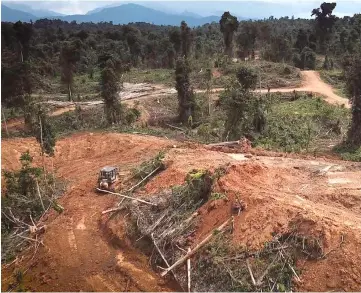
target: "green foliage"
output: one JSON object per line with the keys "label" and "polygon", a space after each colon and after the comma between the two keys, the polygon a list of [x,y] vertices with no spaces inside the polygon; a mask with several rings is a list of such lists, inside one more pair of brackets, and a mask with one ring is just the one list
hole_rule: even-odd
{"label": "green foliage", "polygon": [[217,200],[227,198],[227,197],[226,195],[222,193],[217,193],[217,192],[215,193],[211,193],[210,200]]}
{"label": "green foliage", "polygon": [[26,237],[25,233],[29,233],[29,225],[33,225],[32,220],[36,221],[44,211],[44,210],[53,205],[55,194],[61,192],[63,188],[52,174],[47,173],[41,168],[32,166],[33,159],[28,151],[21,155],[20,160],[21,166],[20,170],[14,171],[3,170],[5,185],[1,199],[2,211],[2,260],[10,261],[20,249],[21,250],[25,245],[21,238],[15,237],[11,234],[22,232],[21,234]]}
{"label": "green foliage", "polygon": [[349,115],[347,109],[330,105],[320,99],[301,97],[294,101],[278,103],[274,103],[266,114],[267,125],[261,136],[256,139],[255,144],[270,149],[282,150],[289,152],[296,152],[304,150],[308,150],[314,140],[318,138],[342,137],[344,130],[348,127]]}
{"label": "green foliage", "polygon": [[308,47],[304,47],[301,53],[302,54],[294,54],[293,59],[294,65],[299,68],[302,69],[315,69],[316,65],[316,55],[314,51]]}
{"label": "green foliage", "polygon": [[192,42],[192,34],[191,30],[188,26],[185,21],[182,21],[181,24],[181,30],[180,34],[181,42],[181,47],[182,57],[183,55],[186,59],[190,54],[190,53]]}
{"label": "green foliage", "polygon": [[336,146],[335,148],[334,146],[334,151],[338,153],[344,161],[345,160],[359,162],[361,162],[361,147],[354,146],[349,144],[347,142]]}
{"label": "green foliage", "polygon": [[239,68],[236,74],[237,79],[238,81],[241,85],[243,89],[248,90],[253,90],[256,88],[257,80],[257,74],[251,69],[246,67],[243,67]]}
{"label": "green foliage", "polygon": [[133,170],[133,177],[141,180],[152,172],[157,169],[160,171],[165,169],[165,166],[163,161],[165,156],[165,152],[164,151],[160,151],[155,157],[148,161],[143,162],[141,165]]}
{"label": "green foliage", "polygon": [[321,70],[320,72],[320,76],[326,83],[330,84],[335,88],[338,90],[338,94],[342,96],[347,96],[346,93],[346,85],[344,73],[340,70],[334,70]]}
{"label": "green foliage", "polygon": [[238,30],[239,23],[236,17],[232,15],[228,12],[224,12],[219,23],[220,23],[220,30],[223,34],[223,36],[225,47],[225,54],[232,58],[233,55],[233,40],[234,32]]}
{"label": "green foliage", "polygon": [[257,75],[251,70],[245,67],[238,69],[237,76],[238,82],[233,81],[220,96],[220,103],[226,114],[225,129],[224,138],[227,140],[238,140],[248,132],[252,127],[252,121],[255,115],[255,111],[258,107],[256,105],[257,101],[254,97],[254,95],[250,90],[255,88],[257,81]]}
{"label": "green foliage", "polygon": [[352,118],[351,125],[348,132],[348,136],[347,140],[349,144],[356,146],[361,146],[361,49],[357,55],[353,56],[351,63],[345,69],[346,85],[346,89],[348,94],[351,99],[352,103]]}
{"label": "green foliage", "polygon": [[36,119],[37,123],[33,126],[33,130],[35,134],[35,136],[37,140],[40,144],[41,145],[42,153],[45,153],[51,156],[55,155],[54,154],[54,149],[56,141],[55,134],[55,133],[52,126],[49,122],[49,118],[46,113],[44,109],[40,108],[39,108],[36,114]]}
{"label": "green foliage", "polygon": [[72,101],[72,97],[73,77],[76,65],[76,64],[80,59],[80,51],[81,41],[74,41],[72,42],[64,42],[60,54],[61,77],[61,81],[65,84],[68,92],[68,97],[69,101]]}

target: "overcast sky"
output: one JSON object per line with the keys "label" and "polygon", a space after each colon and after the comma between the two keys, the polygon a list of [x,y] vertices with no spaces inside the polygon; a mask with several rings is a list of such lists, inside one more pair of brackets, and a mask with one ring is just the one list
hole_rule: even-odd
{"label": "overcast sky", "polygon": [[[258,15],[262,17],[267,17],[271,15],[278,17],[283,16],[310,17],[310,12],[313,8],[318,7],[323,1],[317,1],[311,0],[307,1],[271,0],[258,0],[250,1],[248,0],[228,1],[155,1],[143,0],[143,1],[131,1],[134,3],[138,3],[156,9],[168,12],[173,12],[180,13],[186,10],[204,16],[215,14],[219,15],[223,11],[227,10],[239,16],[248,17],[254,17]],[[66,14],[84,14],[89,11],[99,7],[110,5],[129,3],[130,1],[111,1],[67,0],[61,1],[57,0],[39,1],[22,1],[10,0],[17,2],[26,3],[34,9],[47,9]],[[342,0],[338,0],[336,9],[334,11],[337,16],[352,15],[355,13],[361,13],[361,0],[348,1]],[[259,4],[254,5],[255,1]]]}

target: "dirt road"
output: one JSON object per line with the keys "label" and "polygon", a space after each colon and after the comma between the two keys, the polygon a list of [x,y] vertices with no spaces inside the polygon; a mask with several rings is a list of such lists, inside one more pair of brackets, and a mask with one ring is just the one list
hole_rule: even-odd
{"label": "dirt road", "polygon": [[[48,227],[43,237],[44,245],[36,255],[23,282],[26,288],[36,291],[156,291],[180,290],[151,270],[148,259],[130,244],[125,233],[123,217],[108,222],[101,215],[101,211],[113,206],[118,199],[108,195],[97,195],[94,190],[98,169],[107,164],[119,166],[121,174],[128,174],[133,167],[155,155],[161,149],[168,148],[166,159],[166,170],[149,182],[141,193],[145,195],[157,192],[163,188],[182,183],[186,174],[194,168],[213,168],[229,163],[228,172],[218,184],[219,191],[227,194],[229,201],[210,201],[203,206],[196,234],[195,243],[228,217],[231,205],[237,194],[247,203],[247,210],[235,219],[235,230],[231,240],[237,245],[259,248],[272,238],[273,233],[281,233],[297,223],[304,234],[321,238],[325,253],[330,252],[326,259],[298,264],[302,269],[301,280],[297,289],[304,291],[361,291],[361,182],[361,164],[341,161],[314,159],[298,159],[238,154],[215,151],[199,145],[182,145],[178,142],[149,136],[103,133],[80,133],[57,141],[54,164],[57,175],[69,181],[69,188],[59,202],[66,209],[60,216],[52,212],[44,222]],[[41,164],[38,144],[32,139],[11,139],[2,141],[2,169],[19,168],[18,157],[29,148],[36,164]],[[17,268],[23,268],[29,265],[27,257],[2,271],[2,284],[5,289]],[[339,245],[341,234],[345,239],[343,245]],[[210,209],[209,204],[215,205]]]}
{"label": "dirt road", "polygon": [[[301,87],[295,88],[287,88],[271,89],[270,92],[293,92],[294,90],[300,92],[311,92],[316,93],[322,95],[325,101],[331,104],[339,105],[343,105],[347,108],[350,108],[351,106],[348,99],[340,96],[334,93],[334,90],[331,85],[325,83],[320,77],[319,73],[315,71],[310,70],[306,71],[301,71],[303,82]],[[267,90],[262,90],[263,93],[267,92]]]}
{"label": "dirt road", "polygon": [[[301,71],[303,81],[301,87],[293,88],[276,88],[270,89],[270,92],[291,92],[295,91],[300,92],[313,92],[322,95],[325,101],[331,104],[339,105],[343,105],[347,108],[351,107],[349,100],[334,93],[333,87],[322,81],[318,72],[309,70],[310,71]],[[168,88],[161,85],[154,85],[146,83],[136,84],[124,83],[124,88],[122,92],[120,92],[119,96],[123,103],[132,103],[135,101],[139,101],[144,99],[158,97],[176,93],[175,88]],[[68,102],[47,100],[43,103],[60,108],[50,113],[51,116],[61,115],[65,112],[74,111],[76,104],[85,108],[98,106],[103,104],[102,100],[86,102]],[[14,129],[23,129],[23,119],[13,119],[7,122],[7,126],[9,130]],[[212,90],[214,93],[219,92],[224,90],[224,88],[216,88]],[[257,90],[256,92],[266,93],[269,91],[263,88],[261,91]],[[198,93],[204,93],[206,90],[194,90]]]}

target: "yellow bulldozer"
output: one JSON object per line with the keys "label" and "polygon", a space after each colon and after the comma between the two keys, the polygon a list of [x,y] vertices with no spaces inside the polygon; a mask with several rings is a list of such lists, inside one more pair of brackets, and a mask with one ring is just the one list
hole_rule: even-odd
{"label": "yellow bulldozer", "polygon": [[110,191],[114,192],[115,190],[115,185],[118,180],[119,176],[119,171],[117,167],[110,166],[106,166],[101,169],[99,173],[97,190],[100,191],[104,190],[106,191]]}

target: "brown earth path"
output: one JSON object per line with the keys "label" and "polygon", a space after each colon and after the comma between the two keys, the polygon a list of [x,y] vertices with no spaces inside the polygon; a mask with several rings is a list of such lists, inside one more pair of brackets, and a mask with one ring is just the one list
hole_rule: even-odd
{"label": "brown earth path", "polygon": [[[236,193],[247,203],[247,211],[235,219],[235,231],[232,237],[235,244],[258,248],[272,238],[272,233],[285,231],[297,221],[304,231],[322,239],[326,253],[330,252],[329,256],[322,260],[302,263],[301,282],[297,289],[304,291],[361,291],[361,181],[361,164],[327,159],[300,159],[227,153],[212,150],[197,144],[180,144],[174,141],[148,136],[106,133],[80,133],[58,140],[53,161],[56,174],[69,182],[68,190],[60,200],[66,211],[59,215],[51,212],[43,222],[48,226],[42,238],[44,245],[37,253],[23,282],[28,289],[38,291],[160,291],[178,290],[152,271],[145,256],[131,246],[124,233],[124,219],[114,219],[111,225],[102,220],[101,211],[113,206],[119,200],[112,196],[95,194],[94,189],[99,168],[108,164],[119,166],[121,174],[127,174],[135,166],[155,155],[161,149],[170,148],[166,156],[167,169],[149,182],[141,193],[145,196],[157,192],[163,188],[182,183],[186,174],[194,168],[213,168],[229,163],[228,173],[219,183],[219,192],[225,192],[230,201],[210,201],[201,208],[201,218],[194,243],[196,243],[227,218]],[[34,139],[2,139],[2,168],[13,169],[20,167],[18,161],[20,154],[28,149],[35,158],[35,164],[41,164],[38,145]],[[4,289],[13,278],[14,270],[29,266],[26,258],[8,267],[3,266],[2,285]],[[338,247],[341,235],[346,239],[342,247]]]}
{"label": "brown earth path", "polygon": [[[282,93],[295,91],[300,92],[313,92],[322,95],[325,101],[331,104],[338,105],[343,105],[347,108],[351,107],[349,100],[334,93],[334,90],[331,85],[325,83],[320,77],[319,73],[316,71],[309,70],[307,71],[301,71],[302,79],[302,87],[280,88],[276,88],[270,89],[270,92],[282,92]],[[154,85],[145,83],[137,84],[124,83],[124,90],[119,95],[119,96],[123,103],[134,103],[134,101],[139,101],[144,99],[157,97],[176,93],[175,88],[167,88],[161,85]],[[66,102],[62,101],[48,100],[43,103],[60,108],[50,113],[50,116],[55,116],[63,114],[63,113],[75,110],[75,106],[78,105],[86,108],[98,106],[103,104],[103,101],[77,102]],[[14,129],[23,129],[23,119],[17,118],[7,121],[7,127],[9,130]],[[216,93],[224,90],[224,88],[214,88],[211,92]],[[267,93],[268,89],[262,89],[260,90],[256,90],[256,92]],[[195,93],[203,93],[206,91],[197,89]]]}

